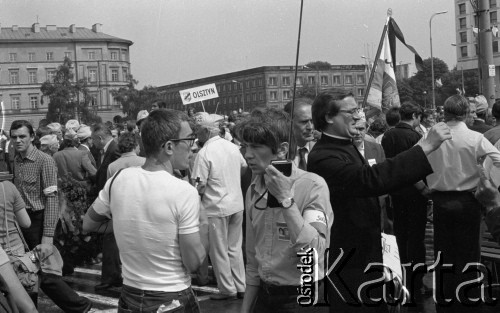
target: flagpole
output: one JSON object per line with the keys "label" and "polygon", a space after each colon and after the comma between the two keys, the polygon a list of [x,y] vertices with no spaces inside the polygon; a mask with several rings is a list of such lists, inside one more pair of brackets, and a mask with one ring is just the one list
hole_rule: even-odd
{"label": "flagpole", "polygon": [[289,147],[287,155],[287,160],[290,155],[290,151],[292,139],[293,127],[294,108],[296,93],[297,78],[298,64],[300,47],[301,27],[302,21],[303,5],[304,1],[302,0],[301,1],[300,9],[299,22],[298,36],[297,45],[296,55],[295,70],[294,82],[293,91],[293,95],[291,109],[290,130],[289,134],[288,143]]}
{"label": "flagpole", "polygon": [[387,11],[387,17],[386,22],[384,26],[382,34],[377,51],[373,64],[370,75],[366,91],[364,97],[362,107],[365,108],[366,106],[367,99],[371,86],[378,63],[378,60],[380,56],[384,41],[385,36],[387,32],[388,24],[392,15],[392,10],[390,7]]}

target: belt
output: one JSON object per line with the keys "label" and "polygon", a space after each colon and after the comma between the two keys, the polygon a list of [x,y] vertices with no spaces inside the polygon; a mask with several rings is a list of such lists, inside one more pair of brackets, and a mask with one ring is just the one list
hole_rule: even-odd
{"label": "belt", "polygon": [[299,293],[300,286],[284,285],[277,285],[269,284],[261,280],[260,283],[260,289],[262,290],[269,295],[298,295]]}

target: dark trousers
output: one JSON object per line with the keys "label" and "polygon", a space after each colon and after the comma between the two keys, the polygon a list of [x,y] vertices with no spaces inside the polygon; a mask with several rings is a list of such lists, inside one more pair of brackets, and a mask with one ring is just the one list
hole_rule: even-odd
{"label": "dark trousers", "polygon": [[[51,274],[45,274],[41,272],[40,277],[40,287],[47,296],[60,308],[65,312],[84,312],[90,302],[88,299],[80,296],[69,286],[62,279],[62,277]],[[44,210],[38,211],[33,211],[29,210],[28,213],[31,220],[31,225],[29,228],[23,229],[23,234],[30,249],[34,249],[41,241],[43,232]]]}
{"label": "dark trousers", "polygon": [[[476,278],[479,274],[476,272],[462,274],[462,271],[467,263],[478,263],[480,260],[480,234],[481,206],[474,196],[472,192],[436,192],[432,194],[434,213],[434,247],[435,259],[440,251],[442,263],[453,264],[453,269],[447,270],[441,265],[436,269],[437,277],[436,283],[438,303],[436,305],[437,312],[478,312],[478,307],[474,306],[470,307],[457,302],[455,294],[460,283]],[[444,298],[454,299],[452,305],[442,305]],[[478,296],[477,290],[469,290],[468,294],[468,298]]]}
{"label": "dark trousers", "polygon": [[118,305],[118,313],[156,313],[159,307],[163,304],[167,306],[172,303],[173,299],[179,301],[180,305],[177,309],[168,310],[168,312],[175,312],[196,313],[200,312],[198,301],[191,288],[176,292],[149,291],[139,289],[125,285],[123,285],[121,294]]}
{"label": "dark trousers", "polygon": [[102,268],[101,283],[111,283],[116,282],[121,280],[121,272],[119,252],[115,238],[114,234],[110,233],[103,236],[103,251]]}
{"label": "dark trousers", "polygon": [[260,285],[257,298],[253,312],[258,313],[265,313],[306,312],[315,313],[328,312],[329,308],[325,306],[324,293],[324,284],[320,283],[317,291],[318,297],[318,304],[323,304],[323,306],[303,306],[298,303],[298,295],[297,287],[288,286],[284,288],[290,289],[282,292],[278,290],[274,291],[266,289],[262,284]]}
{"label": "dark trousers", "polygon": [[[397,241],[401,263],[425,263],[426,248],[424,243],[427,218],[427,199],[419,194],[408,194],[406,195],[392,195],[394,220],[393,222],[394,232]],[[407,266],[406,280],[406,285],[411,295],[418,294],[423,284],[423,273],[414,276]]]}

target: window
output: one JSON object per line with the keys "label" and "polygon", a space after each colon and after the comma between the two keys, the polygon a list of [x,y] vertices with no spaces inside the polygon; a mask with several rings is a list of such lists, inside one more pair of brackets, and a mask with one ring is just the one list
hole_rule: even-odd
{"label": "window", "polygon": [[17,70],[10,70],[9,73],[9,78],[10,84],[19,84],[19,71]]}
{"label": "window", "polygon": [[11,108],[14,110],[19,110],[20,108],[20,96],[11,96]]}
{"label": "window", "polygon": [[460,29],[465,29],[466,27],[466,18],[459,18],[459,25]]}
{"label": "window", "polygon": [[308,79],[308,84],[311,85],[315,85],[315,77],[313,76],[309,76]]}
{"label": "window", "polygon": [[54,81],[54,78],[56,74],[56,70],[54,70],[50,69],[52,70],[47,70],[47,81],[52,82]]}
{"label": "window", "polygon": [[246,81],[245,84],[246,88],[249,89],[250,87],[250,81]]}
{"label": "window", "polygon": [[364,96],[364,89],[362,88],[358,88],[357,91],[357,96],[362,97]]}
{"label": "window", "polygon": [[289,100],[291,95],[291,92],[287,90],[286,90],[284,91],[283,92],[283,100]]}
{"label": "window", "polygon": [[303,77],[299,77],[301,76],[297,77],[296,82],[297,85],[303,85]]}
{"label": "window", "polygon": [[128,68],[122,68],[123,80],[124,81],[128,81],[129,79],[129,75]]}
{"label": "window", "polygon": [[53,61],[53,52],[47,52],[46,55],[46,60],[49,61]]}
{"label": "window", "polygon": [[252,95],[252,101],[257,101],[257,95],[258,94],[254,93]]}
{"label": "window", "polygon": [[462,4],[458,4],[459,12],[459,14],[466,14],[466,7],[465,3],[460,3]]}
{"label": "window", "polygon": [[111,52],[110,56],[111,60],[118,60],[118,52],[114,51],[112,52]]}
{"label": "window", "polygon": [[233,97],[232,99],[232,97],[228,97],[228,104],[232,104]]}
{"label": "window", "polygon": [[496,0],[489,0],[490,8],[494,8],[497,7]]}
{"label": "window", "polygon": [[341,79],[340,75],[333,75],[333,85],[341,85]]}
{"label": "window", "polygon": [[232,85],[230,82],[228,85],[228,91],[232,91]]}
{"label": "window", "polygon": [[494,12],[490,12],[490,24],[497,24],[498,20],[497,22],[497,11],[492,11]]}
{"label": "window", "polygon": [[17,53],[9,53],[9,60],[10,62],[14,62],[17,61]]}
{"label": "window", "polygon": [[365,80],[366,78],[364,74],[358,74],[357,77],[356,83],[359,84],[365,84]]}
{"label": "window", "polygon": [[277,84],[277,82],[276,77],[269,77],[269,85],[272,86],[276,86]]}
{"label": "window", "polygon": [[250,94],[247,94],[246,97],[246,101],[248,104],[251,100],[251,98]]}
{"label": "window", "polygon": [[465,32],[460,32],[460,42],[462,43],[466,43],[467,41],[467,33]]}
{"label": "window", "polygon": [[65,52],[65,58],[72,59],[72,53],[70,52]]}
{"label": "window", "polygon": [[263,82],[262,78],[259,78],[258,81],[258,86],[261,87],[263,86]]}
{"label": "window", "polygon": [[235,96],[234,99],[234,104],[238,104],[238,96]]}
{"label": "window", "polygon": [[121,60],[123,61],[127,61],[127,51],[123,50],[125,51],[122,51],[121,56],[122,56]]}
{"label": "window", "polygon": [[285,76],[283,77],[282,78],[282,85],[285,86],[290,86],[290,78],[289,76]]}
{"label": "window", "polygon": [[118,75],[119,77],[118,70],[119,69],[112,69],[111,72],[111,81],[116,82],[118,81]]}
{"label": "window", "polygon": [[264,93],[259,93],[259,101],[264,101]]}
{"label": "window", "polygon": [[499,52],[498,47],[498,43],[500,42],[496,41],[493,41],[493,51],[494,53],[498,53]]}
{"label": "window", "polygon": [[221,91],[224,92],[226,91],[226,86],[224,83],[221,88]]}
{"label": "window", "polygon": [[95,69],[88,69],[88,81],[91,82],[96,82],[97,80],[97,70]]}
{"label": "window", "polygon": [[461,56],[462,57],[466,57],[468,56],[467,51],[467,46],[462,46],[461,48],[460,46]]}
{"label": "window", "polygon": [[351,84],[353,83],[352,79],[352,75],[345,75],[344,80],[345,84]]}
{"label": "window", "polygon": [[89,51],[88,54],[88,59],[91,60],[95,60],[95,51]]}
{"label": "window", "polygon": [[328,76],[324,75],[325,76],[321,76],[320,81],[321,85],[328,85]]}
{"label": "window", "polygon": [[33,109],[38,109],[38,96],[36,95],[30,95],[30,107]]}
{"label": "window", "polygon": [[28,73],[28,83],[32,84],[36,84],[37,82],[37,71],[35,70],[29,70]]}
{"label": "window", "polygon": [[28,54],[28,60],[30,61],[34,61],[35,59],[35,53],[31,52],[29,53]]}
{"label": "window", "polygon": [[277,92],[275,91],[270,91],[270,100],[272,101],[276,101],[277,99]]}

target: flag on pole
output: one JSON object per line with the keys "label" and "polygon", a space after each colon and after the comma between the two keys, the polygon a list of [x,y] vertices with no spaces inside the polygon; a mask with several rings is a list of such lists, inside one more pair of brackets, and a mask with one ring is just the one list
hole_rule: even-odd
{"label": "flag on pole", "polygon": [[498,37],[498,33],[499,31],[497,27],[498,26],[494,26],[491,28],[492,34],[494,37]]}
{"label": "flag on pole", "polygon": [[438,87],[438,88],[443,86],[441,79],[441,78],[437,79],[435,81],[435,86]]}
{"label": "flag on pole", "polygon": [[417,70],[423,70],[423,61],[414,48],[406,43],[403,35],[399,27],[392,17],[389,17],[381,40],[376,59],[370,78],[367,96],[365,103],[371,108],[366,112],[367,118],[372,117],[388,110],[392,107],[400,107],[400,102],[399,95],[396,83],[396,77],[394,69],[396,68],[396,38],[400,40],[415,56],[415,63]]}

